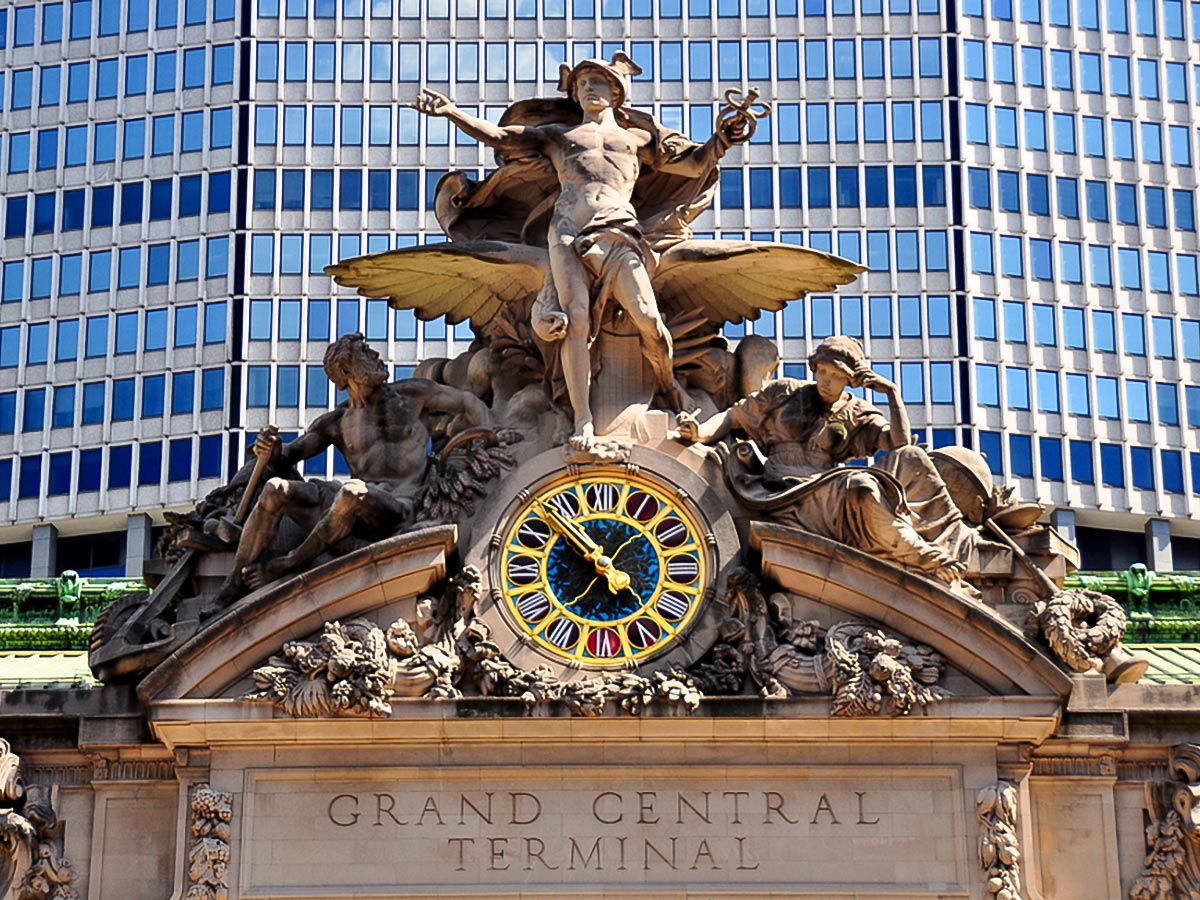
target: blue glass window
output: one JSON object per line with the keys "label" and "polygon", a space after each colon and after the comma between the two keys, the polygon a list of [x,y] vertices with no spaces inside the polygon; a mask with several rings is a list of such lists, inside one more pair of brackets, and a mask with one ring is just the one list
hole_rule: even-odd
{"label": "blue glass window", "polygon": [[1015,476],[1033,478],[1032,441],[1029,435],[1009,434],[1009,446],[1011,474]]}
{"label": "blue glass window", "polygon": [[1071,472],[1071,477],[1074,482],[1084,484],[1094,484],[1094,465],[1092,447],[1092,443],[1088,441],[1070,440],[1069,449]]}
{"label": "blue glass window", "polygon": [[105,382],[91,382],[83,385],[82,396],[82,407],[81,424],[85,425],[102,423],[104,418],[106,387]]}
{"label": "blue glass window", "polygon": [[18,479],[18,498],[23,499],[40,497],[42,493],[41,484],[41,467],[42,459],[40,455],[21,457]]}
{"label": "blue glass window", "polygon": [[1056,189],[1059,215],[1066,218],[1079,219],[1079,201],[1077,179],[1069,177],[1059,176],[1056,179]]}
{"label": "blue glass window", "polygon": [[1085,186],[1085,195],[1087,203],[1088,218],[1093,221],[1100,221],[1105,222],[1109,221],[1107,183],[1100,181],[1086,181]]}
{"label": "blue glass window", "polygon": [[1047,480],[1061,482],[1064,477],[1062,440],[1058,438],[1039,437],[1038,442],[1040,468],[1042,478]]}
{"label": "blue glass window", "polygon": [[829,208],[831,204],[831,197],[829,169],[824,167],[809,167],[807,175],[808,203],[810,208]]}
{"label": "blue glass window", "polygon": [[912,42],[910,38],[891,38],[889,42],[889,51],[891,62],[891,74],[893,78],[910,78],[913,74],[913,68],[912,61],[913,57]]}
{"label": "blue glass window", "polygon": [[171,415],[192,413],[194,405],[195,383],[195,371],[178,371],[172,373],[171,396]]}
{"label": "blue glass window", "polygon": [[188,481],[191,477],[193,440],[189,437],[170,440],[168,446],[168,481]]}
{"label": "blue glass window", "polygon": [[826,58],[826,42],[822,40],[805,40],[804,45],[805,67],[805,78],[809,80],[823,80],[828,78],[828,74]]}
{"label": "blue glass window", "polygon": [[1162,449],[1159,456],[1162,476],[1162,483],[1164,491],[1172,493],[1184,493],[1183,459],[1181,451]]}
{"label": "blue glass window", "polygon": [[1190,189],[1173,189],[1172,194],[1176,228],[1185,231],[1196,231],[1196,221],[1194,195]]}
{"label": "blue glass window", "polygon": [[162,441],[140,443],[138,450],[138,486],[156,485],[160,483],[162,476]]}
{"label": "blue glass window", "polygon": [[24,396],[22,423],[22,432],[28,432],[42,431],[45,426],[45,411],[46,389],[42,388],[26,390]]}

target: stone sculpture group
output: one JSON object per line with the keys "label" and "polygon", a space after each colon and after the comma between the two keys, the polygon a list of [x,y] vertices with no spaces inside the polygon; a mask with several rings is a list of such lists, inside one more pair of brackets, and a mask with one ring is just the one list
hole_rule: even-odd
{"label": "stone sculpture group", "polygon": [[[388,536],[449,523],[471,532],[475,508],[533,457],[558,448],[564,467],[624,462],[637,444],[691,457],[725,481],[740,521],[771,520],[831,540],[935,581],[973,603],[1012,580],[1019,561],[1033,567],[1032,591],[1066,666],[1099,669],[1119,642],[1121,619],[1110,642],[1074,654],[1060,649],[1096,630],[1086,616],[1101,605],[1063,594],[1021,547],[1046,544],[1037,504],[1021,504],[992,482],[983,458],[966,450],[927,452],[916,444],[898,386],[872,370],[857,339],[838,335],[824,339],[807,359],[813,382],[773,377],[780,358],[772,341],[750,335],[731,351],[721,327],[781,309],[787,301],[852,281],[862,267],[817,251],[775,243],[695,239],[688,224],[712,202],[720,161],[731,147],[747,140],[770,107],[731,91],[710,139],[699,145],[627,105],[636,64],[620,52],[611,61],[589,60],[561,71],[562,99],[518,101],[494,125],[468,114],[428,89],[412,105],[494,148],[499,166],[480,183],[453,172],[438,185],[435,211],[451,241],[343,261],[328,270],[339,283],[429,318],[471,322],[475,336],[468,350],[454,359],[426,359],[411,378],[389,382],[387,367],[359,333],[341,337],[325,353],[325,373],[348,398],[287,444],[270,428],[254,441],[251,463],[188,515],[176,516],[160,550],[171,566],[152,597],[118,600],[96,625],[91,660],[100,676],[114,681],[145,671],[251,591]],[[694,706],[702,695],[751,691],[770,698],[810,692],[833,696],[833,715],[901,715],[943,697],[938,654],[865,622],[795,622],[796,601],[768,589],[742,562],[714,591],[730,611],[707,652],[691,669],[590,674],[576,679],[511,664],[486,621],[474,615],[480,573],[463,568],[442,597],[423,601],[423,621],[400,620],[385,630],[367,621],[330,622],[312,642],[292,642],[255,674],[254,700],[272,702],[286,715],[388,715],[392,697],[453,698],[465,692],[522,697],[529,706],[556,699],[578,714],[597,714],[611,698],[636,712],[658,697]],[[343,483],[301,477],[295,465],[331,448],[341,451],[352,477]],[[213,551],[232,557],[220,586],[198,577],[197,560]],[[589,558],[599,573],[616,570],[611,561]],[[885,410],[868,403],[867,390],[884,397]]]}

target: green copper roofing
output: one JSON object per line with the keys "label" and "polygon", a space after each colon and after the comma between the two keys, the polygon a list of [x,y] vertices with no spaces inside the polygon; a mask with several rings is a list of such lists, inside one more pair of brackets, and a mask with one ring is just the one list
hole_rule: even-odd
{"label": "green copper roofing", "polygon": [[1135,654],[1146,657],[1150,662],[1150,667],[1142,679],[1142,683],[1159,684],[1200,684],[1200,644],[1151,644],[1130,642],[1125,644],[1126,649]]}
{"label": "green copper roofing", "polygon": [[[1130,616],[1125,639],[1133,647],[1144,647],[1154,663],[1147,678],[1165,683],[1200,683],[1200,572],[1154,573],[1139,563],[1125,571],[1081,572],[1067,576],[1065,588],[1083,587],[1104,592],[1121,601]],[[52,651],[86,651],[93,620],[111,601],[127,593],[149,594],[149,587],[141,579],[86,578],[68,570],[58,578],[36,579],[0,579],[0,651],[45,651],[39,659],[54,658]],[[80,671],[87,672],[85,659]]]}
{"label": "green copper roofing", "polygon": [[112,600],[129,593],[148,595],[149,587],[140,579],[85,578],[68,569],[57,578],[32,579],[0,579],[0,650],[86,650],[92,624],[97,616]]}
{"label": "green copper roofing", "polygon": [[1067,577],[1065,588],[1082,587],[1108,594],[1121,602],[1129,616],[1126,634],[1126,641],[1156,643],[1200,642],[1200,572],[1155,573],[1139,563],[1124,571],[1094,572],[1079,572]]}

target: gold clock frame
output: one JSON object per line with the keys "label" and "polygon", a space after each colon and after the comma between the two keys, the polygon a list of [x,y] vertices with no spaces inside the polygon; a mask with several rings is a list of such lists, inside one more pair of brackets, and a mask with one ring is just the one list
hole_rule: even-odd
{"label": "gold clock frame", "polygon": [[[520,493],[515,509],[510,510],[501,543],[489,559],[491,582],[499,587],[508,622],[542,650],[561,659],[564,663],[612,670],[651,660],[666,650],[675,636],[688,630],[699,609],[710,584],[715,557],[712,535],[702,514],[686,492],[645,471],[621,466],[590,466],[580,471],[563,471]],[[658,565],[658,578],[650,597],[641,597],[632,612],[607,620],[589,618],[571,609],[573,601],[559,595],[547,572],[552,554],[560,542],[583,545],[572,550],[596,567],[593,583],[617,593],[629,586],[630,577],[618,567],[619,551],[597,545],[581,526],[604,519],[620,521],[651,546]],[[507,570],[516,562],[528,559],[540,565],[536,581],[514,582]],[[662,542],[657,533],[659,525],[677,519],[684,529],[683,541],[674,547]],[[696,572],[685,582],[672,577],[670,562],[681,557],[696,560]],[[643,521],[628,508],[640,494],[654,502],[654,511]],[[534,522],[543,525],[548,533],[542,545],[534,548],[522,540],[522,534],[538,539],[541,530],[528,527]],[[576,514],[569,518],[553,501],[566,496],[576,504]],[[608,656],[595,652],[590,644],[594,635],[614,651]],[[532,622],[520,610],[528,600],[541,614]],[[670,602],[682,599],[686,605],[680,615],[669,613]],[[556,643],[555,635],[570,635],[566,648]],[[612,493],[593,490],[602,484],[616,488]]]}
{"label": "gold clock frame", "polygon": [[[724,484],[720,465],[705,454],[671,441],[655,446],[634,446],[627,461],[568,464],[561,449],[546,451],[521,465],[500,485],[464,543],[469,547],[463,561],[481,571],[483,589],[476,612],[507,659],[519,668],[548,667],[557,678],[568,680],[585,675],[623,670],[649,670],[688,665],[699,660],[716,642],[719,626],[729,615],[724,586],[731,570],[741,564],[741,544],[732,514],[737,507]],[[589,659],[552,650],[530,635],[509,609],[499,566],[503,559],[506,538],[513,533],[534,498],[560,486],[599,478],[623,479],[632,482],[647,481],[678,510],[685,510],[695,524],[704,575],[690,612],[669,637],[647,652],[613,661]]]}

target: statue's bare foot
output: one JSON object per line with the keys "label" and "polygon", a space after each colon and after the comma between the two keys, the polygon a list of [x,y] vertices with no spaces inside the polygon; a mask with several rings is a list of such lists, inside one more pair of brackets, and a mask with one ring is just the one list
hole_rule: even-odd
{"label": "statue's bare foot", "polygon": [[210,604],[213,610],[222,609],[230,605],[245,593],[246,585],[242,579],[230,576],[211,600]]}
{"label": "statue's bare foot", "polygon": [[594,425],[590,420],[577,426],[576,433],[569,438],[569,444],[572,449],[580,451],[587,451],[591,450],[595,442],[595,436]]}
{"label": "statue's bare foot", "polygon": [[950,560],[933,569],[930,573],[935,579],[944,583],[952,585],[961,580],[965,572],[965,567],[957,561]]}
{"label": "statue's bare foot", "polygon": [[267,562],[248,565],[242,571],[244,581],[253,589],[257,589],[279,578],[288,572],[287,557],[281,557]]}

